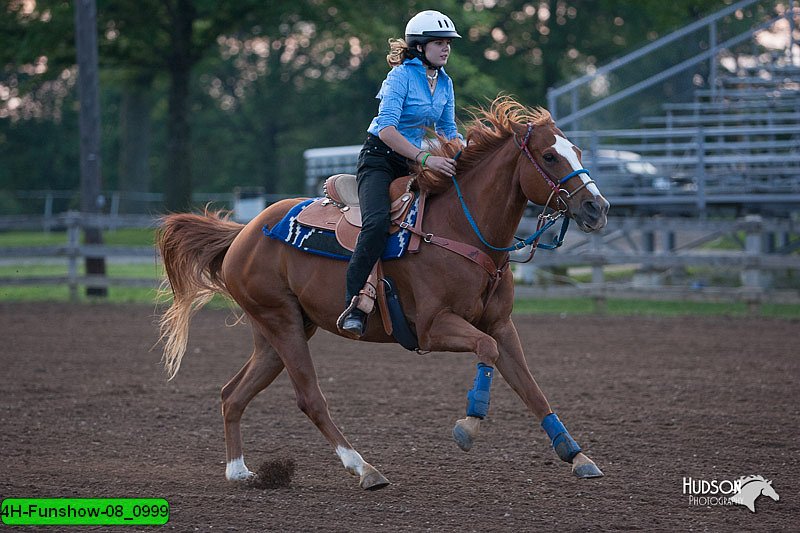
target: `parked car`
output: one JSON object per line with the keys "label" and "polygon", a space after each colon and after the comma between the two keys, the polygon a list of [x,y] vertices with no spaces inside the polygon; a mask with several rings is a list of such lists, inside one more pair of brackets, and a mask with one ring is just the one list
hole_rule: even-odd
{"label": "parked car", "polygon": [[589,151],[584,151],[582,158],[584,166],[588,169],[605,195],[642,195],[663,193],[672,189],[672,180],[653,163],[645,159],[641,154],[630,151],[599,149],[596,157]]}

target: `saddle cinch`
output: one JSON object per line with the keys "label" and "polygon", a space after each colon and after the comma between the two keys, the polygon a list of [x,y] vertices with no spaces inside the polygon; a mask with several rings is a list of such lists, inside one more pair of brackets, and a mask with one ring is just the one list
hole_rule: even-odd
{"label": "saddle cinch", "polygon": [[[324,188],[325,197],[315,201],[298,214],[297,223],[329,231],[334,230],[337,240],[341,246],[350,251],[354,250],[362,223],[357,189],[356,176],[349,174],[338,174],[330,177],[325,181]],[[377,300],[383,326],[386,333],[395,337],[401,345],[411,350],[417,349],[416,336],[410,331],[390,282],[384,278],[380,259],[376,264],[360,294],[367,298],[361,298],[358,307],[367,313],[371,313]],[[390,233],[395,233],[400,230],[399,223],[405,219],[416,198],[415,192],[411,189],[415,179],[412,175],[395,179],[390,185],[390,218],[393,222],[390,227]],[[419,251],[420,239],[418,232],[411,235],[408,251],[413,254]],[[415,227],[421,226],[425,195],[421,195]],[[377,290],[382,281],[386,284],[386,290]]]}
{"label": "saddle cinch", "polygon": [[[325,197],[317,200],[302,211],[296,219],[299,224],[335,232],[337,240],[341,246],[350,251],[354,250],[362,222],[357,189],[356,176],[349,174],[337,174],[326,179],[324,186]],[[390,186],[390,219],[399,222],[405,218],[415,199],[415,193],[410,189],[415,177],[407,176],[393,180]],[[391,224],[390,233],[398,232],[400,227],[396,224]]]}

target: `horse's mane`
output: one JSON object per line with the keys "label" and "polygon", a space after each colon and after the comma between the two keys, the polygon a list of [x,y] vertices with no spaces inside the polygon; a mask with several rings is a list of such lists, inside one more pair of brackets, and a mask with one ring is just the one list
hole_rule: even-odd
{"label": "horse's mane", "polygon": [[[509,96],[501,95],[494,99],[488,107],[475,107],[468,110],[472,120],[466,125],[467,137],[467,145],[457,163],[459,175],[473,168],[495,150],[511,136],[517,133],[516,127],[522,124],[532,123],[535,127],[553,123],[550,113],[543,107],[527,108]],[[431,194],[442,193],[453,185],[449,176],[442,176],[434,172],[417,169],[417,182],[421,190]],[[432,155],[452,157],[462,148],[460,140],[454,139],[449,141],[439,136],[437,145],[429,151]]]}

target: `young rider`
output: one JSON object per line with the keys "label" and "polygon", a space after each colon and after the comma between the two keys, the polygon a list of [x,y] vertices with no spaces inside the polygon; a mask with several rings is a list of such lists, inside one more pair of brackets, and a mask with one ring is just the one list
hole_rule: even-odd
{"label": "young rider", "polygon": [[368,128],[368,135],[358,158],[357,176],[358,190],[362,219],[362,229],[348,266],[346,280],[346,307],[336,324],[342,332],[354,338],[360,337],[365,331],[366,313],[359,308],[360,292],[386,245],[390,223],[389,185],[395,178],[408,175],[412,161],[432,170],[448,176],[455,173],[455,160],[431,155],[422,148],[425,130],[430,128],[449,139],[460,137],[455,124],[455,108],[453,84],[443,68],[449,58],[451,39],[460,38],[451,19],[438,11],[428,10],[419,13],[409,20],[405,30],[405,40],[390,39],[390,52],[386,59],[392,68],[385,79],[377,96],[380,101],[378,113]]}

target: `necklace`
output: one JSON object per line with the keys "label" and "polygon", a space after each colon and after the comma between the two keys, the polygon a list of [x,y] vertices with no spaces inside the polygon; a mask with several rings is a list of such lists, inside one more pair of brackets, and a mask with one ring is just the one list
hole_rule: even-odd
{"label": "necklace", "polygon": [[426,70],[426,75],[429,88],[431,95],[434,94],[437,83],[438,73],[438,69],[434,70],[433,74],[427,74]]}

